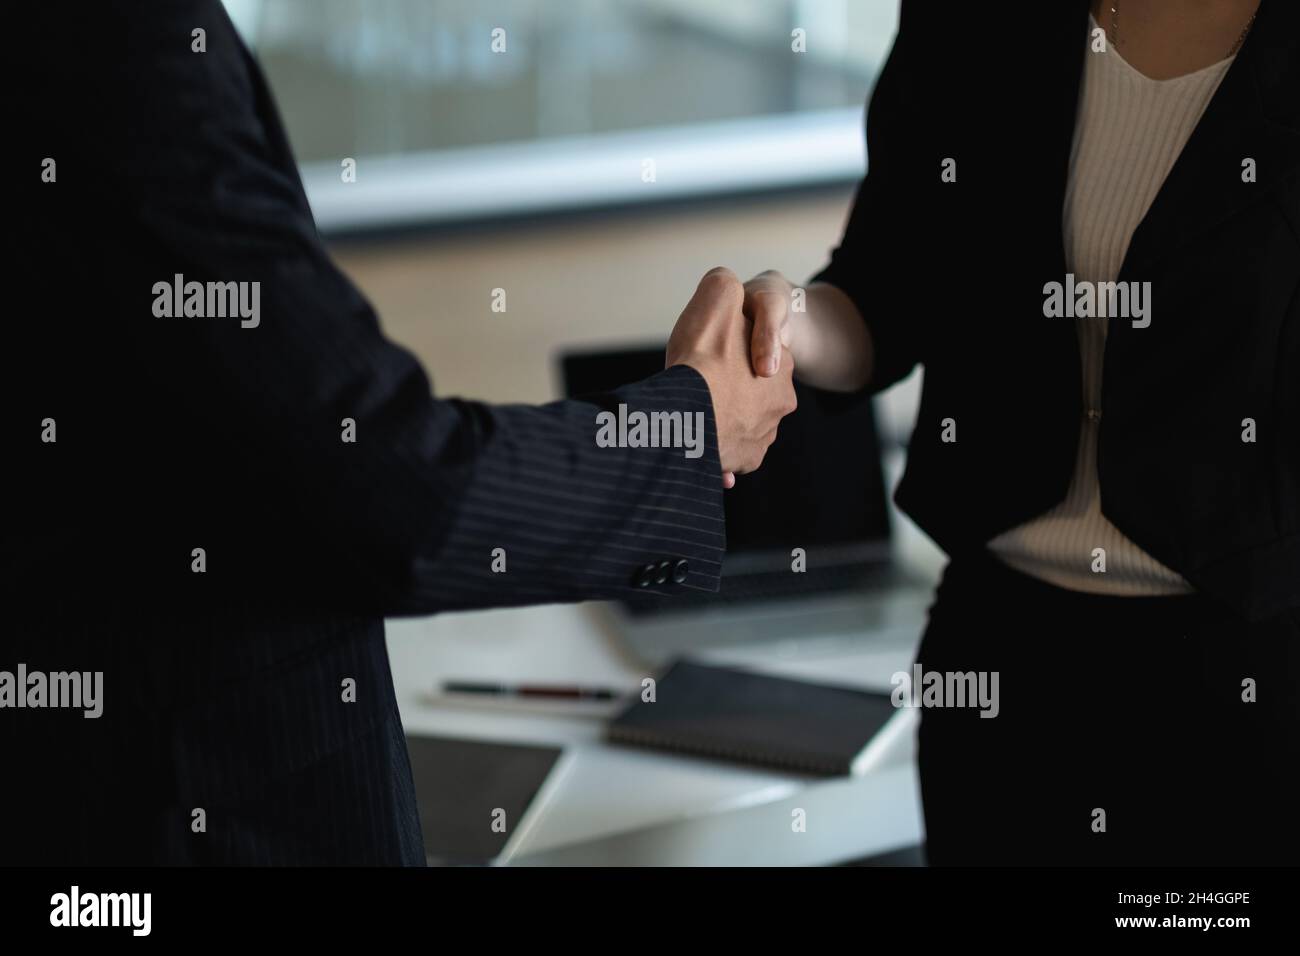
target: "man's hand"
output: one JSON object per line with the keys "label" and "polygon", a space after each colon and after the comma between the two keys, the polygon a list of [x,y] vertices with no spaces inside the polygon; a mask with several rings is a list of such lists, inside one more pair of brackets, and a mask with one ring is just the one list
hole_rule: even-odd
{"label": "man's hand", "polygon": [[792,383],[793,359],[785,347],[775,353],[776,366],[769,365],[761,377],[751,370],[751,341],[754,323],[744,316],[745,289],[733,271],[718,267],[706,273],[671,334],[666,353],[666,368],[683,363],[696,369],[705,378],[711,392],[725,488],[734,485],[734,475],[757,470],[776,435],[780,419],[795,409],[796,401]]}

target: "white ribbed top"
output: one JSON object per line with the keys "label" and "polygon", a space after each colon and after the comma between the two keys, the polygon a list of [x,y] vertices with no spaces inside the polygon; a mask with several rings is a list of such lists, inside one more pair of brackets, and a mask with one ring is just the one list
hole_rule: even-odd
{"label": "white ribbed top", "polygon": [[[1108,42],[1106,53],[1092,52],[1090,35],[1072,147],[1063,213],[1063,234],[1068,268],[1077,281],[1116,281],[1133,234],[1231,64],[1232,57],[1185,76],[1153,81],[1130,66]],[[1096,462],[1103,357],[1107,330],[1106,318],[1077,318],[1076,325],[1082,362],[1083,418],[1074,473],[1065,500],[1047,512],[994,538],[988,546],[1014,569],[1071,590],[1122,595],[1184,594],[1192,589],[1182,577],[1141,550],[1102,514]],[[1093,571],[1095,548],[1105,550],[1105,574]],[[1160,313],[1158,301],[1149,312],[1153,322],[1176,321],[1178,317]],[[1123,468],[1122,461],[1111,464],[1112,473]],[[1090,17],[1090,33],[1098,24]]]}

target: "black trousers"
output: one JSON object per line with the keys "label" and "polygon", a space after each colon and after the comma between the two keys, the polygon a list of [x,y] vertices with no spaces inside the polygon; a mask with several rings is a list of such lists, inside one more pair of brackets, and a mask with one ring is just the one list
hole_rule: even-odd
{"label": "black trousers", "polygon": [[1060,589],[1014,571],[986,552],[954,559],[946,569],[918,655],[922,673],[998,673],[997,717],[981,717],[978,707],[925,707],[919,734],[919,762],[930,865],[1188,865],[1300,863],[1300,623],[1295,610],[1259,623],[1246,623],[1200,595],[1151,598],[1097,596]]}

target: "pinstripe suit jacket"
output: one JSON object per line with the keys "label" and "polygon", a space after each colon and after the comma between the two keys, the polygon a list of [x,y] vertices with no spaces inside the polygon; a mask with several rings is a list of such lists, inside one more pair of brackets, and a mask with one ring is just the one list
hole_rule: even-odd
{"label": "pinstripe suit jacket", "polygon": [[[24,141],[33,156],[57,160],[57,180],[27,186],[32,228],[19,267],[46,304],[19,332],[26,375],[21,397],[6,408],[14,447],[22,447],[21,490],[10,502],[17,543],[8,556],[17,625],[0,640],[0,669],[103,671],[103,717],[37,708],[0,711],[21,784],[4,786],[9,837],[0,842],[0,859],[46,862],[422,862],[418,821],[383,639],[383,616],[617,596],[631,588],[716,590],[724,537],[717,446],[708,387],[686,366],[610,394],[533,408],[436,399],[417,360],[383,337],[372,309],[324,253],[265,81],[215,0],[186,0],[159,6],[110,1],[79,13],[80,22],[28,30],[29,53],[51,81],[33,93]],[[597,448],[596,412],[617,407],[705,414],[705,454],[688,460],[681,449]],[[183,281],[260,283],[259,320],[155,314],[155,285]],[[55,442],[36,440],[36,426],[52,420]],[[193,29],[206,30],[206,53],[192,51]],[[506,573],[492,571],[493,549],[504,549]],[[355,422],[355,442],[342,441],[345,418]]]}

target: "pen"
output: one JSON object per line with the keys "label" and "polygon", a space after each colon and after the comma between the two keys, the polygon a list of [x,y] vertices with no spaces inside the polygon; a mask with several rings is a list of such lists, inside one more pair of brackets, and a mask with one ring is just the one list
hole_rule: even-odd
{"label": "pen", "polygon": [[587,700],[602,701],[615,700],[625,696],[624,692],[608,688],[586,687],[576,685],[504,684],[458,681],[447,681],[442,684],[442,691],[446,693],[568,700]]}

